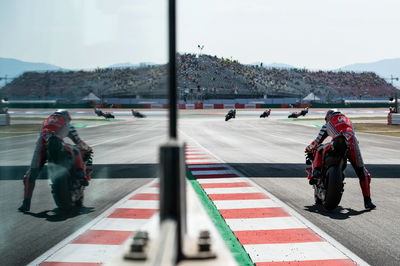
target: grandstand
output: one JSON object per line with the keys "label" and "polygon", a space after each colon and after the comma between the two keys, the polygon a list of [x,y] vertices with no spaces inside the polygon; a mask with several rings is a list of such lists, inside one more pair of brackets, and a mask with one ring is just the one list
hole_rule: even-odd
{"label": "grandstand", "polygon": [[[357,73],[353,72],[315,71],[309,71],[305,69],[289,69],[267,68],[241,64],[234,60],[207,55],[182,54],[178,56],[178,89],[181,99],[194,100],[254,98],[266,98],[283,97],[302,98],[312,92],[316,95],[328,100],[340,97],[389,97],[397,90],[390,84],[372,72]],[[26,72],[0,90],[1,97],[16,98],[47,99],[74,99],[78,100],[92,92],[102,98],[166,98],[167,92],[167,70],[166,65],[158,65],[133,68],[107,68],[90,71],[72,71]]]}

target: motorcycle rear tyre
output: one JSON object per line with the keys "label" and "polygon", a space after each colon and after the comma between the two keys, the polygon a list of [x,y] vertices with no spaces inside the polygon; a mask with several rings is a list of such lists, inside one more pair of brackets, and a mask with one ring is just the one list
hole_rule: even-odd
{"label": "motorcycle rear tyre", "polygon": [[64,176],[56,179],[52,179],[52,186],[51,184],[53,198],[58,208],[64,211],[69,211],[73,206],[71,192],[69,189],[69,183],[68,185],[69,176],[65,175]]}
{"label": "motorcycle rear tyre", "polygon": [[339,204],[340,203],[343,192],[343,174],[342,169],[338,166],[333,166],[328,169],[326,174],[327,176],[327,187],[325,199],[323,201],[323,205],[326,210],[332,210],[336,208]]}

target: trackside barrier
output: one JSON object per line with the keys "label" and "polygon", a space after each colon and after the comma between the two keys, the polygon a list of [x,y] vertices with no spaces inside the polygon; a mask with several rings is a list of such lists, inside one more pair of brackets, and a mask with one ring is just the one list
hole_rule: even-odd
{"label": "trackside barrier", "polygon": [[195,104],[186,104],[186,108],[184,109],[192,109],[190,110],[195,109]]}
{"label": "trackside barrier", "polygon": [[153,103],[152,105],[151,103],[151,108],[161,108],[164,106],[161,104],[157,103]]}
{"label": "trackside barrier", "polygon": [[400,113],[389,113],[388,116],[388,125],[400,125]]}
{"label": "trackside barrier", "polygon": [[203,104],[203,109],[214,109],[214,104]]}
{"label": "trackside barrier", "polygon": [[256,104],[245,104],[245,108],[256,108]]}
{"label": "trackside barrier", "polygon": [[225,110],[226,109],[234,109],[235,108],[235,104],[223,104]]}
{"label": "trackside barrier", "polygon": [[10,124],[10,116],[7,112],[6,114],[0,114],[0,126],[9,126]]}

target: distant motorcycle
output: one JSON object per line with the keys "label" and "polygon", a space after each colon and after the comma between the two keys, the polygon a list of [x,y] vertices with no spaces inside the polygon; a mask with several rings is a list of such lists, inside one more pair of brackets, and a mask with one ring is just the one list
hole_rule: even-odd
{"label": "distant motorcycle", "polygon": [[82,169],[76,169],[74,166],[76,156],[82,156],[84,162],[87,167],[91,167],[92,161],[92,151],[81,151],[75,146],[73,146],[72,152],[66,149],[64,142],[56,136],[51,136],[48,141],[46,148],[46,150],[48,161],[47,169],[48,175],[51,181],[51,192],[58,208],[65,211],[68,211],[75,207],[82,207],[84,198],[84,189],[88,184],[88,180],[86,180]]}
{"label": "distant motorcycle", "polygon": [[271,113],[271,109],[267,110],[265,110],[260,116],[260,118],[264,118],[269,117],[270,113]]}
{"label": "distant motorcycle", "polygon": [[298,118],[300,116],[305,116],[308,112],[308,108],[303,109],[302,111],[298,112],[293,112],[287,117],[290,118]]}
{"label": "distant motorcycle", "polygon": [[131,109],[132,114],[134,117],[141,118],[145,118],[146,116],[138,111],[137,111],[133,109]]}
{"label": "distant motorcycle", "polygon": [[[347,157],[348,145],[345,136],[341,135],[333,139],[329,144],[323,145],[323,162],[321,178],[318,178],[313,186],[315,203],[318,205],[322,205],[327,210],[333,210],[339,205],[344,191],[344,171],[347,165]],[[315,156],[316,152],[320,152],[316,149],[309,151],[306,150],[306,164],[310,166],[306,170],[309,180],[312,176],[312,168],[311,166]]]}
{"label": "distant motorcycle", "polygon": [[231,110],[226,114],[225,119],[225,121],[227,121],[233,118],[235,118],[236,114],[236,110],[234,109],[235,110]]}
{"label": "distant motorcycle", "polygon": [[114,118],[116,117],[109,112],[104,112],[97,108],[96,107],[94,111],[96,115],[100,117],[101,116],[102,116],[107,119]]}
{"label": "distant motorcycle", "polygon": [[105,112],[103,116],[107,119],[111,119],[110,118],[114,119],[116,117],[114,115],[109,112]]}

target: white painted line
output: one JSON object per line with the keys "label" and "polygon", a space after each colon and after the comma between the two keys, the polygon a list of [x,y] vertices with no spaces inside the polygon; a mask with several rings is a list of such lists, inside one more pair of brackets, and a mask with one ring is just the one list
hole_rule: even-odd
{"label": "white painted line", "polygon": [[285,261],[292,261],[315,260],[338,259],[349,259],[344,254],[327,242],[309,242],[307,243],[300,243],[278,244],[266,244],[248,245],[244,245],[244,247],[249,254],[253,262],[262,262]]}
{"label": "white painted line", "polygon": [[196,180],[201,184],[214,183],[232,183],[245,182],[248,180],[245,178],[240,178],[242,177],[236,178],[238,177],[234,177],[230,178],[204,178]]}
{"label": "white painted line", "polygon": [[238,187],[234,188],[208,188],[204,189],[207,194],[219,194],[236,193],[258,193],[262,192],[261,190],[256,187]]}
{"label": "white painted line", "polygon": [[157,187],[151,187],[147,186],[146,188],[145,186],[141,192],[142,193],[155,193],[155,194],[159,193],[159,188]]}
{"label": "white painted line", "polygon": [[127,200],[126,202],[122,204],[119,208],[124,208],[141,209],[158,209],[159,207],[159,201],[157,200]]}
{"label": "white painted line", "polygon": [[200,165],[188,165],[189,168],[207,168],[218,167],[222,167],[224,166],[213,164],[204,164]]}
{"label": "white painted line", "polygon": [[116,252],[121,248],[120,245],[105,245],[83,244],[69,244],[58,251],[50,257],[47,261],[61,262],[92,263],[101,263],[109,259]]}
{"label": "white painted line", "polygon": [[275,230],[284,229],[303,228],[307,228],[307,226],[300,222],[297,218],[293,217],[273,217],[271,218],[263,218],[241,219],[225,219],[232,231],[237,231],[260,230]]}
{"label": "white painted line", "polygon": [[230,174],[234,173],[230,170],[208,170],[206,171],[192,171],[192,174],[195,175],[211,175],[226,174]]}
{"label": "white painted line", "polygon": [[280,207],[280,205],[270,199],[258,199],[256,200],[227,200],[213,201],[213,202],[219,210],[226,209],[233,209],[252,208],[263,208],[276,207]]}
{"label": "white painted line", "polygon": [[115,218],[104,218],[99,222],[92,227],[91,230],[104,230],[125,231],[138,231],[145,223],[149,221],[149,219],[137,219]]}

